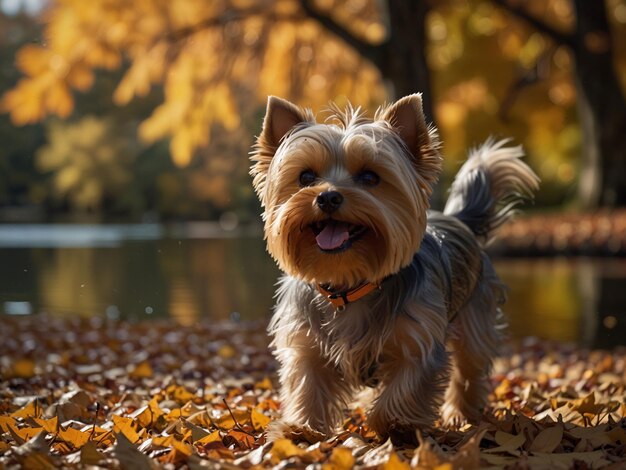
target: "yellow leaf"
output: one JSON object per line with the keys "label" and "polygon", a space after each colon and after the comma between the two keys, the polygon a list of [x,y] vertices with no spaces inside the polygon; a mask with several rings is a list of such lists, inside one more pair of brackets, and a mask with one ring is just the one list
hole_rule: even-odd
{"label": "yellow leaf", "polygon": [[194,441],[194,444],[198,444],[202,445],[207,444],[211,442],[221,441],[223,439],[222,438],[219,431],[215,431],[198,440]]}
{"label": "yellow leaf", "polygon": [[45,95],[45,105],[48,112],[53,113],[62,118],[68,117],[72,111],[73,107],[73,98],[67,86],[64,82],[60,80],[49,86]]}
{"label": "yellow leaf", "polygon": [[[239,425],[249,424],[250,420],[250,414],[248,410],[242,409],[232,409],[231,411],[223,410],[218,416],[215,410],[214,413],[211,417],[212,422],[218,427],[225,430],[229,430],[235,427],[238,422]],[[237,422],[235,424],[235,419]]]}
{"label": "yellow leaf", "polygon": [[401,460],[396,452],[391,452],[388,460],[381,466],[382,470],[410,470],[410,466],[408,462]]}
{"label": "yellow leaf", "polygon": [[114,422],[113,432],[117,434],[121,433],[132,443],[137,443],[139,440],[139,436],[136,431],[134,427],[134,421],[130,418],[122,417],[117,415],[113,415],[112,418],[113,424]]}
{"label": "yellow leaf", "polygon": [[14,361],[12,365],[12,372],[14,377],[25,378],[32,378],[35,374],[35,363],[32,359],[26,358],[21,358]]}
{"label": "yellow leaf", "polygon": [[291,440],[287,439],[277,439],[274,443],[270,452],[272,458],[271,459],[272,463],[275,465],[282,461],[294,456],[299,456],[304,454],[305,450],[300,448],[294,444]]}
{"label": "yellow leaf", "polygon": [[38,413],[40,415],[40,411],[38,408],[36,400],[32,400],[22,407],[11,414],[12,418],[36,418]]}
{"label": "yellow leaf", "polygon": [[190,456],[193,452],[193,448],[189,445],[177,439],[173,439],[172,444],[172,448],[186,456]]}
{"label": "yellow leaf", "polygon": [[34,421],[42,427],[46,431],[49,433],[54,434],[58,431],[58,416],[54,416],[53,418],[48,419],[34,418]]}
{"label": "yellow leaf", "polygon": [[255,408],[253,408],[250,414],[251,423],[255,430],[259,431],[263,431],[268,424],[270,423],[271,419],[263,414]]}
{"label": "yellow leaf", "polygon": [[327,463],[322,466],[322,470],[348,470],[354,467],[355,461],[354,457],[351,450],[347,448],[343,447],[335,447],[332,451]]}
{"label": "yellow leaf", "polygon": [[135,419],[142,427],[146,428],[150,428],[160,417],[164,415],[163,410],[159,407],[158,402],[156,397],[153,397],[147,405],[133,413],[131,417]]}
{"label": "yellow leaf", "polygon": [[24,46],[17,52],[15,60],[18,68],[27,75],[33,77],[43,73],[48,69],[51,56],[52,55],[50,50],[40,46],[32,44],[28,44]]}
{"label": "yellow leaf", "polygon": [[152,438],[152,444],[153,446],[162,447],[172,447],[173,443],[175,439],[173,436],[169,435],[167,436],[156,436]]}
{"label": "yellow leaf", "polygon": [[166,394],[172,399],[176,401],[177,403],[182,404],[186,403],[196,398],[195,394],[189,391],[184,387],[175,384],[169,385],[166,390]]}
{"label": "yellow leaf", "polygon": [[7,425],[9,432],[18,444],[21,445],[30,440],[42,432],[45,433],[41,428],[31,428],[27,427],[23,428],[19,428],[12,424],[7,423]]}
{"label": "yellow leaf", "polygon": [[82,432],[78,430],[69,427],[65,429],[60,428],[57,437],[65,442],[69,444],[75,449],[80,449],[88,441],[90,436],[90,432]]}
{"label": "yellow leaf", "polygon": [[271,381],[268,377],[266,377],[261,381],[256,383],[255,385],[255,389],[264,390],[271,390],[273,389],[273,385]]}
{"label": "yellow leaf", "polygon": [[222,346],[218,349],[217,354],[221,357],[227,359],[236,356],[237,352],[233,347],[227,344]]}
{"label": "yellow leaf", "polygon": [[15,419],[13,417],[9,416],[0,416],[0,430],[5,433],[9,432],[8,424],[15,425],[16,425]]}
{"label": "yellow leaf", "polygon": [[91,69],[85,65],[76,63],[78,64],[73,64],[71,68],[66,77],[67,83],[72,87],[77,89],[81,91],[86,91],[92,86],[94,79],[94,75]]}
{"label": "yellow leaf", "polygon": [[133,378],[149,378],[153,376],[153,369],[147,361],[144,361],[134,366],[134,368],[130,371],[129,376]]}
{"label": "yellow leaf", "polygon": [[189,128],[185,126],[182,126],[175,129],[170,144],[170,149],[174,163],[180,167],[184,167],[190,163],[194,148],[192,136]]}

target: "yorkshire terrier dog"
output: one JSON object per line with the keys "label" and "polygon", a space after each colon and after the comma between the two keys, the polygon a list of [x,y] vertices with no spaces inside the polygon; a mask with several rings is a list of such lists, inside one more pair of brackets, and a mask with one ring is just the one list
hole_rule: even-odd
{"label": "yorkshire terrier dog", "polygon": [[285,433],[309,428],[326,435],[333,431],[356,392],[370,386],[375,394],[368,412],[368,423],[380,436],[405,441],[419,429],[431,429],[440,413],[444,425],[479,420],[486,401],[489,374],[504,324],[499,306],[505,301],[505,289],[482,248],[519,202],[532,196],[539,179],[521,159],[521,148],[490,140],[471,153],[456,177],[443,213],[429,211],[429,198],[442,167],[437,130],[425,122],[420,94],[413,94],[378,110],[372,120],[350,105],[343,111],[334,105],[325,124],[317,123],[312,112],[275,97],[269,97],[263,128],[251,155],[253,184],[264,209],[263,219],[268,251],[285,273],[279,283],[276,308],[269,328],[280,369],[282,419],[273,430]]}

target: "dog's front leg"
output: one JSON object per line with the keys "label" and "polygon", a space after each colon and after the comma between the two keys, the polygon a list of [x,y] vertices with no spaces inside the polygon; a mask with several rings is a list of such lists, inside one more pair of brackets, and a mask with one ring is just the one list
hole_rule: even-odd
{"label": "dog's front leg", "polygon": [[280,364],[279,375],[281,387],[280,396],[281,400],[282,420],[272,426],[267,436],[271,439],[290,433],[297,434],[298,430],[308,427],[324,434],[329,434],[341,420],[342,413],[351,391],[350,386],[346,383],[337,369],[322,357],[319,347],[306,330],[290,334],[286,341],[276,341],[277,345],[275,355]]}
{"label": "dog's front leg", "polygon": [[402,321],[397,329],[398,333],[389,343],[377,371],[380,382],[380,389],[369,415],[368,423],[383,438],[390,437],[396,442],[416,443],[416,429],[427,430],[431,428],[438,415],[449,374],[449,359],[444,344],[444,330],[432,327],[424,329],[423,325],[410,319]]}

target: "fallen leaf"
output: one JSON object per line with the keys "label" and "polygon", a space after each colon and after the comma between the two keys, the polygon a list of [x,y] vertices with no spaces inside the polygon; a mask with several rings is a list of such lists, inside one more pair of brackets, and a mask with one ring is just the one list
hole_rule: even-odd
{"label": "fallen leaf", "polygon": [[327,463],[322,466],[322,470],[349,470],[353,468],[355,463],[355,459],[350,449],[343,447],[335,447],[332,451]]}
{"label": "fallen leaf", "polygon": [[138,443],[140,438],[134,427],[134,421],[130,418],[122,417],[117,415],[113,415],[112,420],[114,424],[113,429],[114,434],[122,434],[132,443]]}
{"label": "fallen leaf", "polygon": [[266,416],[255,408],[253,408],[250,414],[250,418],[252,426],[257,431],[261,431],[265,430],[266,426],[271,422],[270,418]]}
{"label": "fallen leaf", "polygon": [[92,442],[87,442],[80,450],[80,463],[83,465],[98,465],[105,455],[98,450],[96,445]]}
{"label": "fallen leaf", "polygon": [[138,451],[136,447],[127,439],[123,433],[116,434],[116,443],[113,449],[113,454],[120,462],[122,468],[137,470],[154,470],[161,467],[145,455]]}
{"label": "fallen leaf", "polygon": [[552,453],[560,444],[563,437],[563,424],[558,423],[553,426],[545,429],[538,433],[528,450],[534,453],[540,452],[543,453]]}
{"label": "fallen leaf", "polygon": [[35,375],[35,362],[31,359],[25,358],[17,359],[13,362],[11,370],[14,377],[29,379]]}

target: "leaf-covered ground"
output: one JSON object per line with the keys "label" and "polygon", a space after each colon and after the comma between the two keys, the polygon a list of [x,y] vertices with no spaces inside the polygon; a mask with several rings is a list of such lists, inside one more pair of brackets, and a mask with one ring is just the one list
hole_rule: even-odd
{"label": "leaf-covered ground", "polygon": [[170,323],[130,324],[99,319],[71,320],[39,315],[25,318],[1,317],[0,355],[0,468],[142,468],[320,468],[324,469],[371,468],[435,468],[440,470],[479,468],[626,468],[626,347],[609,352],[580,350],[573,347],[528,340],[512,348],[497,362],[493,377],[494,390],[481,424],[456,430],[440,430],[420,436],[419,448],[394,448],[389,441],[381,443],[364,422],[364,411],[357,405],[348,410],[340,433],[317,443],[314,435],[302,435],[295,441],[285,439],[266,444],[262,432],[278,416],[280,405],[277,399],[274,362],[269,354],[263,324],[202,324],[184,328]]}

